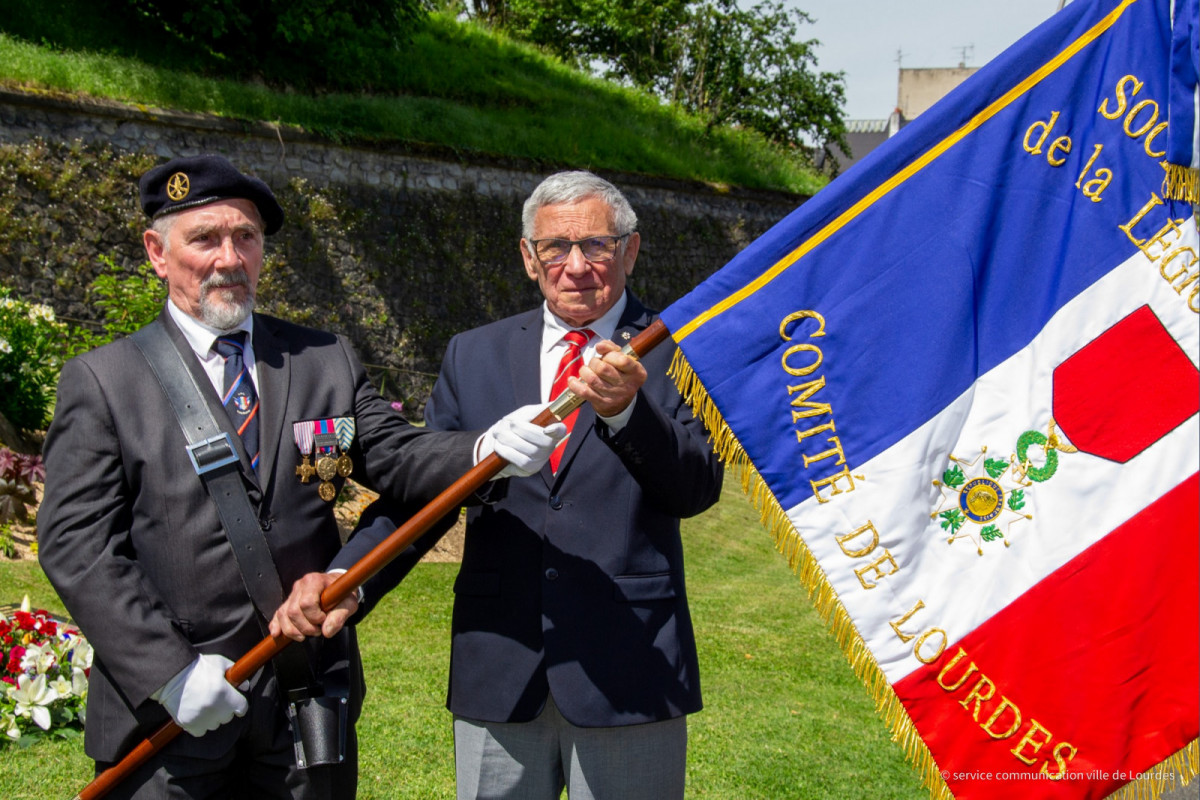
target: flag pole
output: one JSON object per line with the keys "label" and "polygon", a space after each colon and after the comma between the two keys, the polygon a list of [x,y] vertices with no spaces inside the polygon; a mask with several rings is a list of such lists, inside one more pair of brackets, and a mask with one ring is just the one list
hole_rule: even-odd
{"label": "flag pole", "polygon": [[[322,591],[320,598],[321,609],[330,611],[406,549],[439,520],[460,508],[467,499],[509,463],[493,452],[462,476],[376,546]],[[183,730],[170,719],[140,743],[119,762],[98,775],[75,796],[74,800],[96,800],[106,794],[175,738]],[[231,685],[237,686],[250,678],[294,640],[281,635],[266,637],[228,668],[224,676]],[[640,359],[670,335],[662,320],[656,320],[623,348],[623,354]],[[583,404],[583,400],[567,389],[531,421],[543,427],[561,419]]]}

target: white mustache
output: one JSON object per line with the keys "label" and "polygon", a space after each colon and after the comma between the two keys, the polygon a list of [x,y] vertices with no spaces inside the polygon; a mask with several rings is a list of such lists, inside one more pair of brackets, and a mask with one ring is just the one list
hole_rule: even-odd
{"label": "white mustache", "polygon": [[205,291],[213,289],[227,288],[235,286],[249,286],[249,282],[248,277],[245,272],[238,272],[236,273],[225,273],[215,274],[202,282],[201,289]]}

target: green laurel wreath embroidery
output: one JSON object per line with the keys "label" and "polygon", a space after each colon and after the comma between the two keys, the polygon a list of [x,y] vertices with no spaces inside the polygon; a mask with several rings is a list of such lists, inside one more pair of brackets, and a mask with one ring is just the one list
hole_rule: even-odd
{"label": "green laurel wreath embroidery", "polygon": [[941,527],[946,530],[948,530],[952,533],[956,533],[962,526],[966,520],[963,514],[957,509],[950,509],[943,512],[939,515],[943,520]]}
{"label": "green laurel wreath embroidery", "polygon": [[983,541],[987,541],[989,542],[1003,537],[1003,535],[999,529],[994,525],[986,525],[981,531],[981,537]]}
{"label": "green laurel wreath embroidery", "polygon": [[[1036,482],[1044,482],[1053,476],[1057,470],[1058,462],[1057,452],[1053,448],[1045,449],[1045,464],[1041,467],[1029,466],[1026,471],[1027,477]],[[1045,435],[1037,431],[1030,430],[1023,433],[1017,441],[1016,454],[1019,463],[1028,464],[1027,452],[1030,446],[1044,446],[1048,440]]]}
{"label": "green laurel wreath embroidery", "polygon": [[964,484],[966,480],[965,475],[959,465],[955,465],[943,473],[942,479],[944,484],[952,488],[956,488]]}
{"label": "green laurel wreath embroidery", "polygon": [[1014,511],[1019,511],[1025,504],[1024,491],[1019,489],[1010,492],[1007,504],[1010,509]]}
{"label": "green laurel wreath embroidery", "polygon": [[1005,460],[995,459],[987,459],[984,466],[986,471],[991,478],[996,479],[1006,471],[1009,466],[1009,462]]}

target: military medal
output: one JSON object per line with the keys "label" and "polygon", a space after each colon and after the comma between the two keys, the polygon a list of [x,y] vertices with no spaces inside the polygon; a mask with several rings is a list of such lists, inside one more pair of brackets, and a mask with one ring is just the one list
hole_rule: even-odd
{"label": "military medal", "polygon": [[301,483],[307,484],[316,471],[309,461],[313,446],[313,433],[311,420],[293,423],[294,440],[302,455],[301,463],[295,469],[295,473],[299,478]]}
{"label": "military medal", "polygon": [[[307,483],[314,475],[319,479],[318,494],[324,501],[331,502],[337,497],[338,489],[333,482],[336,477],[347,478],[353,472],[353,460],[348,454],[356,433],[356,423],[354,417],[334,418],[302,421],[293,423],[294,439],[301,453],[301,463],[295,469],[295,473],[302,483]],[[315,463],[309,463],[310,454]]]}
{"label": "military medal", "polygon": [[336,463],[337,474],[343,477],[349,477],[353,470],[353,461],[347,454],[352,445],[356,429],[355,419],[350,416],[333,419],[334,427],[341,452]]}
{"label": "military medal", "polygon": [[337,474],[338,438],[333,429],[332,420],[319,420],[314,423],[314,443],[315,449],[320,455],[316,461],[317,476],[323,481],[331,481]]}

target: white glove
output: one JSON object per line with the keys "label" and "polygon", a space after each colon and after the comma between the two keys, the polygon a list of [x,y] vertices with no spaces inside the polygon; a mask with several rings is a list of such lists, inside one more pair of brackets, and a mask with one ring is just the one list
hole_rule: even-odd
{"label": "white glove", "polygon": [[535,404],[521,407],[510,413],[491,426],[480,438],[476,447],[476,464],[494,452],[509,463],[496,477],[524,477],[536,473],[547,461],[555,448],[567,435],[566,426],[559,421],[543,428],[530,421],[542,411],[544,406]]}
{"label": "white glove", "polygon": [[224,724],[235,716],[242,717],[248,709],[247,699],[226,680],[224,673],[234,662],[224,656],[202,654],[192,663],[179,672],[156,693],[158,701],[165,707],[173,719],[183,730],[197,737]]}

